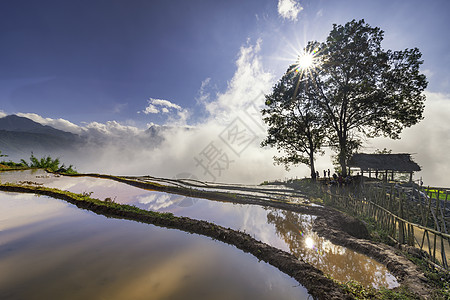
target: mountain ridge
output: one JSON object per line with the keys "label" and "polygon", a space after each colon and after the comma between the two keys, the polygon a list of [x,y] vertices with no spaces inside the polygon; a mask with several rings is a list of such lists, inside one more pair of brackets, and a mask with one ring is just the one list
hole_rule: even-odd
{"label": "mountain ridge", "polygon": [[71,150],[75,145],[83,142],[82,138],[76,134],[60,130],[47,125],[43,125],[30,119],[14,115],[8,115],[0,119],[0,151],[11,159],[15,160],[23,158],[27,156],[32,152],[38,155],[55,155],[59,156],[60,153]]}
{"label": "mountain ridge", "polygon": [[41,124],[30,119],[25,117],[21,117],[16,115],[8,115],[0,119],[0,130],[15,132],[23,132],[43,134],[53,135],[69,137],[70,136],[77,136],[76,134],[69,132],[57,129],[53,127],[46,125]]}

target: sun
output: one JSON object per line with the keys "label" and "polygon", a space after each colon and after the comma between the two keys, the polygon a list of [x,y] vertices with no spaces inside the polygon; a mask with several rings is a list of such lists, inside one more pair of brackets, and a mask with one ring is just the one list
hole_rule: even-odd
{"label": "sun", "polygon": [[299,73],[304,74],[311,73],[312,71],[320,66],[320,59],[318,53],[318,49],[305,49],[298,55],[297,62],[296,72],[301,72]]}
{"label": "sun", "polygon": [[305,53],[299,57],[298,64],[298,65],[301,69],[306,70],[313,67],[314,63],[314,54],[312,53]]}

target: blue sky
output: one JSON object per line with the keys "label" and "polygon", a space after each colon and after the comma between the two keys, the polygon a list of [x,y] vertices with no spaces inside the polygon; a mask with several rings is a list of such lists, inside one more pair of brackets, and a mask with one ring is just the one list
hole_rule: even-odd
{"label": "blue sky", "polygon": [[76,124],[112,121],[143,127],[148,123],[165,123],[168,113],[143,113],[151,99],[166,100],[189,111],[188,123],[195,123],[205,116],[205,110],[198,100],[202,82],[212,102],[216,94],[225,92],[236,70],[236,64],[241,46],[261,42],[259,53],[262,68],[273,75],[272,83],[281,76],[287,67],[295,58],[296,52],[309,40],[323,41],[334,23],[343,24],[349,20],[364,18],[370,25],[381,27],[385,32],[384,47],[396,50],[417,47],[422,51],[424,61],[423,70],[428,76],[430,82],[428,91],[450,94],[449,76],[450,58],[448,32],[450,28],[450,1],[351,1],[341,0],[291,1],[296,9],[283,16],[276,0],[222,1],[124,1],[110,0],[104,1],[16,0],[0,2],[0,110],[6,113],[34,113],[47,118],[63,118]]}

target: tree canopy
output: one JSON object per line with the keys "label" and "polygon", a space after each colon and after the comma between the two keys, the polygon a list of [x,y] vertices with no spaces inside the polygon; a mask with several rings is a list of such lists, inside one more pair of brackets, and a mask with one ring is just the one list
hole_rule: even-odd
{"label": "tree canopy", "polygon": [[302,81],[296,65],[292,65],[288,69],[285,76],[276,84],[271,95],[266,95],[266,107],[262,112],[264,121],[269,125],[267,138],[262,142],[262,146],[273,146],[284,152],[285,156],[274,157],[275,162],[279,164],[284,164],[287,168],[291,165],[302,163],[306,164],[310,167],[312,178],[315,178],[316,174],[314,164],[314,155],[319,152],[324,141],[325,135],[324,127],[321,124],[322,113],[307,95],[308,86],[306,82]]}
{"label": "tree canopy", "polygon": [[[262,145],[276,146],[280,150],[285,150],[286,155],[277,161],[303,164],[305,160],[293,159],[312,152],[317,153],[325,142],[335,150],[343,175],[347,174],[347,162],[350,157],[361,145],[364,138],[382,136],[398,139],[403,129],[419,122],[423,117],[425,97],[422,93],[427,85],[426,77],[418,71],[422,63],[420,51],[416,48],[399,51],[385,50],[381,47],[384,33],[380,28],[370,26],[363,20],[353,20],[343,25],[334,25],[325,42],[309,42],[303,51],[303,56],[307,55],[311,57],[312,62],[308,67],[300,65],[301,57],[298,62],[290,67],[273,89],[272,94],[266,96],[266,107],[261,111],[268,126],[268,135]],[[308,131],[316,132],[317,141],[313,143],[304,140]],[[303,146],[306,142],[310,146],[307,151]],[[294,155],[291,149],[296,149],[298,153]],[[293,111],[303,111],[302,115]],[[313,166],[310,161],[308,165]]]}

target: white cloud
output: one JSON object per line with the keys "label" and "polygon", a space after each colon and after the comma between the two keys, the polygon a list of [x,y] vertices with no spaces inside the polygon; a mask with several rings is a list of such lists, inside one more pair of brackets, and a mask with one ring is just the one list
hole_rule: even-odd
{"label": "white cloud", "polygon": [[[189,111],[186,109],[184,109],[180,106],[167,100],[151,98],[148,101],[148,106],[142,112],[146,114],[156,114],[160,113],[165,114],[167,118],[166,123],[168,125],[178,126],[182,126],[186,125],[187,120],[190,115]],[[171,112],[175,112],[172,115]]]}
{"label": "white cloud", "polygon": [[141,112],[144,112],[144,114],[151,114],[149,113],[154,114],[159,113],[159,111],[154,105],[149,103],[149,105]]}
{"label": "white cloud", "polygon": [[228,84],[227,90],[223,93],[219,93],[216,100],[206,104],[206,109],[214,120],[221,120],[230,121],[237,113],[241,112],[253,103],[263,103],[263,94],[268,92],[273,82],[273,75],[263,70],[261,58],[258,54],[261,48],[262,40],[258,40],[255,45],[250,45],[242,46],[236,64],[237,70]]}
{"label": "white cloud", "polygon": [[174,120],[178,126],[185,126],[187,123],[187,121],[191,115],[190,111],[186,109],[180,110],[182,111],[177,112],[177,117],[179,118]]}
{"label": "white cloud", "polygon": [[132,126],[123,125],[118,122],[114,121],[107,121],[106,123],[92,122],[87,124],[83,129],[87,134],[96,136],[101,135],[108,136],[123,137],[136,136],[143,131],[136,127]]}
{"label": "white cloud", "polygon": [[169,113],[169,109],[175,109],[179,111],[183,110],[182,109],[179,105],[173,103],[167,100],[150,98],[148,101],[148,106],[142,112],[145,114],[154,114],[162,112],[163,113]]}
{"label": "white cloud", "polygon": [[211,78],[207,77],[209,78],[207,78],[201,82],[201,86],[199,92],[198,91],[198,96],[196,99],[197,103],[200,104],[204,104],[210,100],[210,93],[206,91],[209,84],[210,84]]}
{"label": "white cloud", "polygon": [[303,10],[303,8],[300,4],[300,3],[294,0],[279,0],[278,3],[278,12],[281,17],[292,21],[297,21],[298,14]]}
{"label": "white cloud", "polygon": [[1,110],[0,111],[0,118],[2,118],[6,116],[7,116],[7,114]]}
{"label": "white cloud", "polygon": [[178,110],[181,110],[181,107],[178,105],[171,102],[167,100],[160,99],[156,99],[150,98],[149,101],[150,102],[154,105],[159,106],[170,108],[174,108]]}
{"label": "white cloud", "polygon": [[59,118],[58,119],[46,118],[34,113],[17,113],[18,116],[28,118],[36,122],[41,124],[50,126],[55,128],[61,130],[77,134],[79,134],[83,132],[83,128],[67,120]]}

